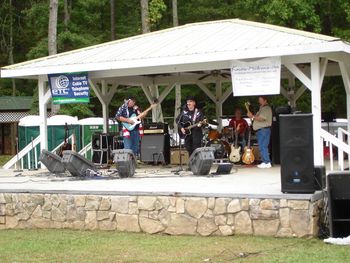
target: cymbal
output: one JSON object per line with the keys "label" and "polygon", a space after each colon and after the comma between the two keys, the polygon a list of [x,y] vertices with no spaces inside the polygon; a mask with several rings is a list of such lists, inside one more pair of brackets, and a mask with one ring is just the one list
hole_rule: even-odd
{"label": "cymbal", "polygon": [[213,120],[209,120],[208,123],[212,125],[219,125],[219,123]]}

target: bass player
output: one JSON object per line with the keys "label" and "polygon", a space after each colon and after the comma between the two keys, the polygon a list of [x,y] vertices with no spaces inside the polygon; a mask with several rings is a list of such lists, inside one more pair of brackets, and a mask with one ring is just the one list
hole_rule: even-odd
{"label": "bass player", "polygon": [[257,166],[259,168],[271,168],[271,162],[269,154],[269,150],[268,148],[271,134],[272,116],[272,110],[268,103],[268,99],[264,96],[260,96],[258,99],[260,107],[258,112],[255,115],[249,111],[247,116],[252,120],[253,124],[253,129],[256,133],[260,152],[262,159],[262,163]]}
{"label": "bass player", "polygon": [[203,113],[196,106],[196,99],[192,96],[188,96],[186,99],[186,104],[182,111],[176,119],[176,121],[178,124],[179,132],[180,137],[185,137],[185,147],[190,156],[195,149],[201,147],[203,135],[202,132],[201,123],[193,127],[190,132],[186,131],[186,127],[203,121],[204,117]]}

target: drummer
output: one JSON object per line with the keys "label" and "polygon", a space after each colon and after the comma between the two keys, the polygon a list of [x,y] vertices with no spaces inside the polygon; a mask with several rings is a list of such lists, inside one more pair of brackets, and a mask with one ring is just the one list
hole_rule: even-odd
{"label": "drummer", "polygon": [[235,110],[235,114],[234,118],[231,119],[229,123],[229,127],[231,127],[235,130],[238,126],[239,124],[239,128],[237,132],[238,134],[238,143],[240,143],[243,149],[246,145],[246,138],[245,138],[247,127],[248,129],[248,124],[246,120],[243,118],[242,117],[242,111],[240,108],[236,108]]}

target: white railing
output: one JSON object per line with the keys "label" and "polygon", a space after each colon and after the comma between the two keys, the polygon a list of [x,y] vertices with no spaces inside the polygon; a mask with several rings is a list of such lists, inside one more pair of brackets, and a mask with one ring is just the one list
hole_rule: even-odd
{"label": "white railing", "polygon": [[[350,137],[350,133],[344,129],[342,128],[338,128],[338,139],[345,143],[345,144],[349,145],[349,141],[348,140]],[[339,147],[338,150],[338,155],[339,165],[342,171],[343,169],[344,171],[344,164],[345,160],[344,151],[342,151]],[[347,156],[348,162],[348,168],[349,166],[349,152]]]}
{"label": "white railing", "polygon": [[[21,170],[23,167],[23,160],[26,156],[28,163],[29,170],[31,168],[37,167],[37,156],[36,147],[40,142],[40,135],[37,137],[20,151],[20,152],[8,161],[3,167],[5,169],[9,169],[14,166],[16,166],[17,169],[18,167],[18,160],[21,164]],[[32,154],[30,153],[33,149],[34,151],[34,167],[30,167],[32,166]]]}
{"label": "white railing", "polygon": [[79,151],[79,154],[85,157],[86,159],[87,157],[87,155],[90,150],[91,153],[92,148],[92,144],[91,142],[88,144]]}
{"label": "white railing", "polygon": [[[338,150],[338,157],[337,155],[338,163],[338,170],[344,170],[344,162],[345,156],[344,152],[348,156],[350,156],[350,145],[346,142],[344,142],[343,135],[342,135],[338,138],[335,136],[329,133],[323,129],[321,129],[321,137],[326,144],[327,147],[329,147],[330,170],[330,171],[334,171],[335,169],[334,164],[334,160],[336,159],[334,155],[333,149],[335,146]],[[344,130],[340,128],[339,127],[338,132],[339,134],[339,129],[343,130],[344,131],[348,134],[345,130]]]}
{"label": "white railing", "polygon": [[[38,160],[38,156],[36,148],[40,143],[40,135],[37,137],[20,151],[20,152],[9,160],[3,167],[5,169],[15,168],[18,169],[19,162],[20,164],[20,168],[23,169],[24,167],[24,159],[28,159],[27,160],[28,169],[37,168],[40,161]],[[60,147],[64,144],[64,141],[58,145],[50,152],[52,152],[56,153]],[[72,139],[73,135],[68,136],[68,141]]]}

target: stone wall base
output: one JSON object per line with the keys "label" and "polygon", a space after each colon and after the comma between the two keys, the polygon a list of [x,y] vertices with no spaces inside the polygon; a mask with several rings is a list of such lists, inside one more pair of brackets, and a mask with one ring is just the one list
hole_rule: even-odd
{"label": "stone wall base", "polygon": [[152,234],[159,233],[164,233],[172,235],[199,235],[203,236],[218,235],[227,236],[236,234],[263,235],[281,237],[304,237],[317,235],[319,215],[322,207],[322,199],[314,202],[306,200],[264,199],[197,197],[140,196],[110,196],[55,194],[38,194],[0,193],[0,229],[43,228],[93,230],[112,230],[136,232],[144,232]]}

